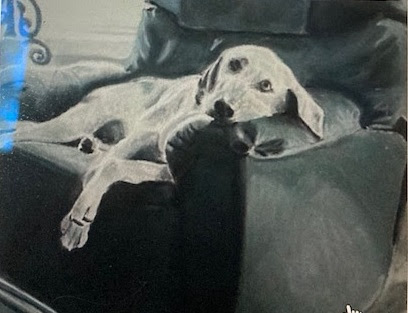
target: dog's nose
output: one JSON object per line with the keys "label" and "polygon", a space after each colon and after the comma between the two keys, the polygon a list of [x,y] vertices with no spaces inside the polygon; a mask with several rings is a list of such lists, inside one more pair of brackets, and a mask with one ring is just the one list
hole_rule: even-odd
{"label": "dog's nose", "polygon": [[226,119],[231,118],[234,114],[234,110],[223,100],[217,100],[214,105],[215,117],[217,118]]}

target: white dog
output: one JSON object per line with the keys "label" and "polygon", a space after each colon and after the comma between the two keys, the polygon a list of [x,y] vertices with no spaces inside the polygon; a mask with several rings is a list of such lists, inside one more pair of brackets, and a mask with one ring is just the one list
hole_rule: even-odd
{"label": "white dog", "polygon": [[[226,122],[238,122],[285,112],[288,92],[297,99],[297,114],[316,136],[323,137],[323,111],[297,81],[292,72],[279,58],[275,53],[265,48],[253,46],[239,46],[224,51],[215,62],[208,67],[202,75],[195,75],[173,80],[154,78],[145,78],[101,88],[92,92],[75,106],[58,117],[42,123],[19,121],[15,130],[1,136],[12,136],[16,147],[28,151],[61,167],[71,166],[73,171],[81,173],[83,186],[82,192],[60,226],[63,234],[61,241],[64,247],[69,250],[82,247],[87,241],[89,228],[95,217],[102,197],[114,182],[122,181],[137,184],[147,181],[174,181],[166,160],[165,150],[167,142],[184,126],[194,124],[196,128],[207,125],[214,119]],[[78,141],[82,159],[90,162],[74,162],[66,143]],[[149,151],[150,157],[140,157],[143,152]],[[50,152],[50,144],[59,148]]]}

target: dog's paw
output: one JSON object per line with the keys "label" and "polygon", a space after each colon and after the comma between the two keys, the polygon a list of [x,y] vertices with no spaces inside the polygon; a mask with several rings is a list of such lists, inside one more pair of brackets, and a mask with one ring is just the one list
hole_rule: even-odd
{"label": "dog's paw", "polygon": [[78,144],[78,150],[86,154],[90,154],[94,152],[96,148],[96,146],[95,142],[91,139],[87,137],[83,137]]}
{"label": "dog's paw", "polygon": [[278,155],[285,151],[287,144],[283,138],[277,138],[266,141],[260,141],[256,127],[250,122],[244,122],[242,123],[238,123],[231,128],[230,137],[230,145],[233,151],[239,155],[246,156],[244,155],[249,155],[257,157],[269,157]]}
{"label": "dog's paw", "polygon": [[73,218],[70,212],[61,222],[61,229],[62,235],[60,240],[63,247],[69,251],[70,251],[76,248],[82,248],[88,240],[88,234],[90,227],[90,223],[79,221]]}
{"label": "dog's paw", "polygon": [[88,237],[88,232],[97,212],[103,193],[94,185],[86,187],[75,202],[73,207],[61,222],[61,230],[62,234],[61,241],[63,247],[70,251],[73,249],[83,247],[87,241]]}
{"label": "dog's paw", "polygon": [[95,137],[89,136],[90,137],[86,136],[82,138],[78,142],[77,146],[78,150],[86,154],[97,154],[101,152],[107,152],[112,146],[108,144],[105,143],[99,139]]}
{"label": "dog's paw", "polygon": [[286,140],[278,138],[280,139],[275,139],[267,141],[255,146],[254,151],[257,155],[259,155],[263,157],[266,157],[279,154],[283,152],[285,147],[285,141]]}
{"label": "dog's paw", "polygon": [[233,151],[239,155],[244,155],[248,154],[255,144],[257,133],[255,127],[250,123],[236,123],[231,130],[231,134],[230,145]]}

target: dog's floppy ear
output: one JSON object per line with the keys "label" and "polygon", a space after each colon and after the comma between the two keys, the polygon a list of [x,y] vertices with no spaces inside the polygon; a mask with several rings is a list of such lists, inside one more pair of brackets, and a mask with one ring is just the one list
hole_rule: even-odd
{"label": "dog's floppy ear", "polygon": [[312,131],[316,135],[321,139],[323,138],[324,111],[313,99],[300,85],[297,85],[287,90],[286,99],[287,109],[287,113],[294,115],[299,116],[303,121]]}

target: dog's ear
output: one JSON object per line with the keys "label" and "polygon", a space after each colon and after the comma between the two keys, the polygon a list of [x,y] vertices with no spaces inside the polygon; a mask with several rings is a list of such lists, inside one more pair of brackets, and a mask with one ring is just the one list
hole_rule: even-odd
{"label": "dog's ear", "polygon": [[323,138],[324,111],[313,99],[300,85],[297,85],[292,88],[287,90],[286,99],[286,111],[288,114],[300,117],[306,125],[310,128],[313,133],[321,139]]}

